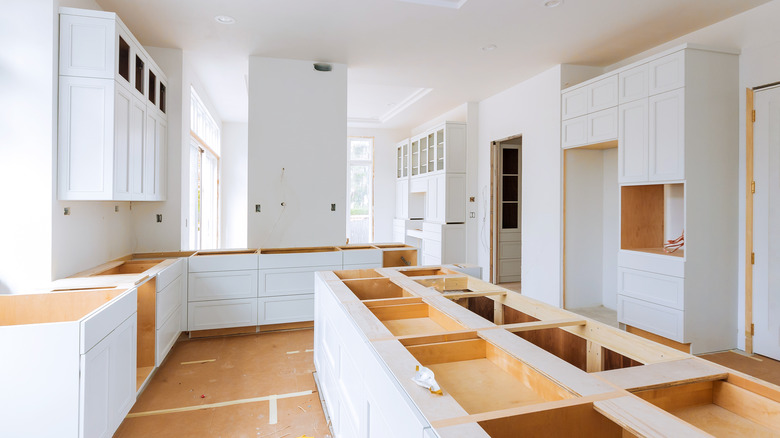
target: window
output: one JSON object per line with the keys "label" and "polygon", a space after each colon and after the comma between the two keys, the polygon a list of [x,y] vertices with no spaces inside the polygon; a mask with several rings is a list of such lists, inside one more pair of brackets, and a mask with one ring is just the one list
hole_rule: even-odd
{"label": "window", "polygon": [[348,142],[348,151],[347,200],[348,204],[347,215],[347,238],[350,243],[370,243],[373,239],[373,138],[359,137],[349,137]]}
{"label": "window", "polygon": [[219,246],[218,232],[219,226],[219,175],[220,129],[216,122],[195,91],[191,88],[191,130],[190,153],[190,175],[189,192],[190,200],[189,223],[189,249],[213,249]]}

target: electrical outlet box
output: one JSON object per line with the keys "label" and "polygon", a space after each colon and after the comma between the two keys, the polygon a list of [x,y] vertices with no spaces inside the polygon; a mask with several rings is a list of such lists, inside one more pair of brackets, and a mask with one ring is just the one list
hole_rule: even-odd
{"label": "electrical outlet box", "polygon": [[469,198],[469,202],[475,202],[475,198],[476,197],[472,196]]}
{"label": "electrical outlet box", "polygon": [[474,212],[470,212],[469,215],[470,218],[476,218],[476,213]]}
{"label": "electrical outlet box", "polygon": [[157,214],[156,217],[156,222],[161,223],[162,221],[162,214]]}
{"label": "electrical outlet box", "polygon": [[70,215],[71,213],[70,214],[70,209],[69,207],[65,207],[64,210],[64,215]]}
{"label": "electrical outlet box", "polygon": [[331,205],[331,211],[336,211],[336,205],[337,204],[333,203]]}
{"label": "electrical outlet box", "polygon": [[261,212],[261,206],[260,204],[256,204],[255,207],[255,212]]}

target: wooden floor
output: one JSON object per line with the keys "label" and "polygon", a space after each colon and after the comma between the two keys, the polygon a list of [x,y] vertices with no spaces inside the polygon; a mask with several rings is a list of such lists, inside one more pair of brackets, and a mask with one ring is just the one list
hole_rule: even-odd
{"label": "wooden floor", "polygon": [[699,357],[736,370],[771,383],[776,385],[780,385],[780,362],[760,355],[747,355],[739,350],[730,351],[700,355]]}
{"label": "wooden floor", "polygon": [[296,438],[304,435],[316,438],[325,438],[330,436],[313,377],[313,329],[180,341],[175,346],[116,433],[114,437],[209,437]]}

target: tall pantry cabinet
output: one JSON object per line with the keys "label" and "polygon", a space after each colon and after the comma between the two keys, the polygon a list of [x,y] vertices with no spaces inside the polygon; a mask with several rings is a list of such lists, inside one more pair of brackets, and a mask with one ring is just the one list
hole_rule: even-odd
{"label": "tall pantry cabinet", "polygon": [[[648,332],[690,347],[693,353],[723,350],[736,347],[736,331],[738,228],[738,52],[708,48],[687,44],[645,59],[563,91],[562,98],[564,117],[569,101],[576,102],[577,93],[609,77],[617,97],[617,153],[618,217],[611,220],[617,224],[617,320],[629,331],[641,334]],[[582,136],[565,119],[562,125],[562,144],[564,148]],[[684,235],[684,246],[673,252],[664,251],[664,243]]]}
{"label": "tall pantry cabinet", "polygon": [[115,13],[62,7],[60,11],[59,70],[58,172],[58,196],[60,200],[143,200],[156,201],[165,200],[165,162],[167,142],[167,80],[164,74],[129,31]]}

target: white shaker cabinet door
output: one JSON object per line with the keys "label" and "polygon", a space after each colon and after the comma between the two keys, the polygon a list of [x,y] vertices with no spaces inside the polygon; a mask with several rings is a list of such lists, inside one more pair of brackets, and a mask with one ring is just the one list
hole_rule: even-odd
{"label": "white shaker cabinet door", "polygon": [[639,182],[648,181],[648,102],[646,98],[631,103],[619,106],[618,160],[618,178],[620,183]]}
{"label": "white shaker cabinet door", "polygon": [[650,96],[683,87],[685,84],[685,51],[680,51],[655,60],[648,63],[648,75],[649,79],[648,92]]}
{"label": "white shaker cabinet door", "polygon": [[648,64],[643,64],[623,72],[619,73],[619,103],[622,104],[634,101],[648,96]]}
{"label": "white shaker cabinet door", "polygon": [[587,96],[587,87],[583,87],[578,89],[564,93],[562,96],[562,119],[564,120],[585,115],[587,112],[588,101]]}
{"label": "white shaker cabinet door", "polygon": [[597,81],[587,86],[587,112],[592,113],[616,106],[618,103],[618,75],[613,75]]}
{"label": "white shaker cabinet door", "polygon": [[649,97],[649,181],[672,181],[684,179],[684,133],[685,129],[684,120],[684,88]]}

